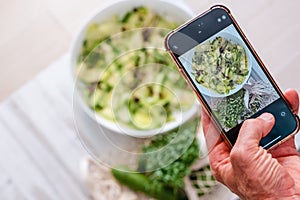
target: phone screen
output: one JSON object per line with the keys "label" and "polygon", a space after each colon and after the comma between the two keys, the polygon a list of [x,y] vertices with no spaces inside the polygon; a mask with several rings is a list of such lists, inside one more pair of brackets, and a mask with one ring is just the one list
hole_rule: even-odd
{"label": "phone screen", "polygon": [[233,146],[237,138],[239,130],[244,120],[256,117],[265,112],[272,113],[275,117],[276,122],[272,130],[266,137],[261,140],[261,146],[266,149],[271,147],[295,131],[298,125],[295,116],[281,95],[272,79],[246,41],[236,24],[228,13],[223,9],[214,9],[184,27],[171,37],[169,39],[169,45],[186,76],[201,96],[202,103],[206,104],[211,114],[230,142]]}

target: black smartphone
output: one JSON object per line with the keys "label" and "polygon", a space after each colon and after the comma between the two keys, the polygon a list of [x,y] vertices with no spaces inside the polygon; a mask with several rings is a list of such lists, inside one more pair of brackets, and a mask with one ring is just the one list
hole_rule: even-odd
{"label": "black smartphone", "polygon": [[244,120],[256,117],[267,111],[275,116],[275,125],[269,134],[260,141],[260,145],[266,150],[277,145],[284,141],[297,132],[299,128],[299,122],[297,114],[293,112],[276,83],[249,42],[234,18],[229,9],[221,5],[217,5],[171,32],[168,35],[165,40],[165,46],[171,56],[177,65],[179,70],[192,88],[196,94],[201,103],[203,108],[209,113],[215,124],[223,134],[224,138],[231,147],[235,144],[240,128]]}

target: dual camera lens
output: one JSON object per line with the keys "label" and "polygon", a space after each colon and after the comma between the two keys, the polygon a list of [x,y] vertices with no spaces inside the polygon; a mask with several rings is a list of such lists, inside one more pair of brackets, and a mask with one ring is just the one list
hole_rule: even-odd
{"label": "dual camera lens", "polygon": [[226,20],[226,16],[224,15],[220,16],[222,17],[217,18],[217,22],[219,23],[225,20]]}
{"label": "dual camera lens", "polygon": [[[223,15],[221,16],[216,19],[218,23],[222,23],[221,22],[226,20],[227,19],[226,15]],[[174,50],[178,50],[180,48],[176,45],[174,45],[172,46]],[[203,27],[204,23],[205,22],[201,22],[196,26],[201,27]],[[202,32],[202,30],[198,30],[198,34],[201,34]]]}

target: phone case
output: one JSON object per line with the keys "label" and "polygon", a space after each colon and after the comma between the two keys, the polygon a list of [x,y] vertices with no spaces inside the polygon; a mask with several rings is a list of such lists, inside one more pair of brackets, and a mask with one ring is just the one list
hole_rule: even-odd
{"label": "phone case", "polygon": [[[238,30],[240,34],[244,39],[250,50],[252,51],[253,55],[257,60],[259,64],[264,71],[266,75],[274,86],[277,91],[282,99],[286,102],[290,109],[291,110],[292,110],[289,104],[284,96],[282,92],[272,77],[260,58],[249,41],[246,36],[241,29],[237,22],[232,15],[229,9],[226,7],[222,5],[215,5],[208,10],[187,22],[168,34],[165,40],[165,46],[171,57],[175,63],[179,71],[184,77],[184,78],[188,84],[193,90],[201,104],[203,109],[208,113],[212,120],[214,124],[219,130],[221,134],[221,135],[227,144],[231,147],[233,146],[229,140],[228,139],[226,135],[222,130],[217,121],[212,115],[212,114],[208,106],[193,84],[191,82],[185,73],[182,69],[180,63],[170,48],[168,44],[168,41],[171,35],[180,30],[194,21],[200,18],[210,12],[214,9],[218,9],[216,8],[222,9],[229,15],[235,26]],[[270,149],[275,148],[275,147],[289,139],[299,131],[299,120],[300,122],[298,115],[293,110],[293,113],[296,119],[297,125],[297,127],[294,132],[292,132],[289,136],[284,138],[274,145],[269,148]]]}

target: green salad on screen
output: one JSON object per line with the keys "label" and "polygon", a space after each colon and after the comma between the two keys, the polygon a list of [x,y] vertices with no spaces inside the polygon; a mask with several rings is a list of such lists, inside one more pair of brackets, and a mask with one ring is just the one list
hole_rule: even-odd
{"label": "green salad on screen", "polygon": [[218,36],[212,41],[208,41],[196,47],[192,61],[193,70],[193,74],[197,82],[203,86],[219,94],[227,94],[237,86],[243,83],[249,73],[248,60],[245,49],[240,45],[234,42],[223,37]]}

